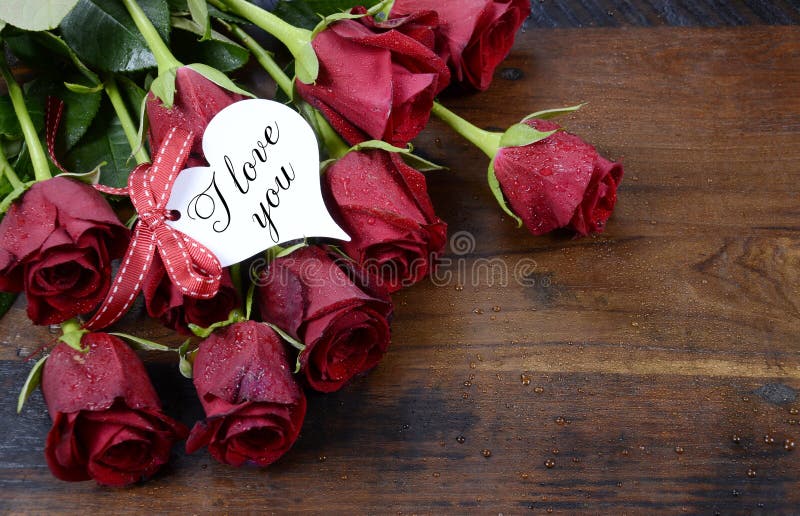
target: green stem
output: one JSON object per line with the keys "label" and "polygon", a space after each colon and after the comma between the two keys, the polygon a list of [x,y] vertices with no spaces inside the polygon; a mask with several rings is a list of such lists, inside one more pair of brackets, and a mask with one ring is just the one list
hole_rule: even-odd
{"label": "green stem", "polygon": [[131,117],[120,94],[117,84],[112,75],[109,74],[104,81],[104,89],[111,102],[116,114],[119,119],[131,149],[137,149],[134,154],[137,164],[145,163],[150,161],[148,154],[141,144],[138,138],[138,130]]}
{"label": "green stem", "polygon": [[157,63],[159,75],[171,69],[183,66],[170,51],[145,13],[135,0],[122,0],[138,29],[144,38],[149,48],[155,57]]}
{"label": "green stem", "polygon": [[290,98],[293,96],[293,91],[292,80],[284,72],[274,59],[272,54],[261,46],[258,42],[238,26],[231,24],[226,24],[231,31],[251,52],[261,66],[273,79],[281,90]]}
{"label": "green stem", "polygon": [[4,175],[14,190],[16,190],[23,187],[24,185],[15,172],[13,168],[8,161],[2,148],[2,145],[0,145],[0,177],[1,179]]}
{"label": "green stem", "polygon": [[311,44],[312,32],[306,29],[293,26],[272,13],[245,0],[208,0],[209,3],[223,10],[229,11],[248,20],[273,36],[283,43],[294,57],[296,72],[299,79],[306,83],[312,83],[316,78],[318,71],[319,64]]}
{"label": "green stem", "polygon": [[245,302],[246,294],[247,293],[243,291],[243,287],[241,273],[241,263],[237,263],[230,266],[230,275],[235,289],[243,303]]}
{"label": "green stem", "polygon": [[43,181],[51,178],[49,162],[30,116],[25,102],[24,95],[21,88],[14,78],[5,59],[4,49],[0,46],[0,71],[7,85],[8,92],[17,118],[22,130],[25,142],[28,148],[31,159],[36,181]]}
{"label": "green stem", "polygon": [[432,112],[436,116],[446,123],[459,134],[484,152],[488,157],[493,158],[499,149],[502,133],[492,132],[480,129],[474,125],[443,106],[439,102],[434,102]]}

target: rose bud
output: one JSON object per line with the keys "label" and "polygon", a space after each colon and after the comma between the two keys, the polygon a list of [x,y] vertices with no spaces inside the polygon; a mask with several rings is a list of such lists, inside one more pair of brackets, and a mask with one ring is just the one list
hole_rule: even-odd
{"label": "rose bud", "polygon": [[386,290],[375,285],[375,279],[343,258],[337,263],[322,249],[313,246],[302,248],[272,262],[257,292],[261,314],[264,320],[274,324],[305,345],[299,356],[302,371],[309,386],[318,391],[331,392],[338,390],[353,377],[376,366],[388,348],[390,339],[389,322],[392,312],[392,305]]}
{"label": "rose bud", "polygon": [[434,10],[438,15],[440,24],[438,30],[444,41],[437,52],[448,64],[452,73],[453,80],[482,91],[488,88],[492,80],[495,69],[507,56],[513,44],[517,32],[526,18],[530,15],[530,0],[395,0],[390,14],[392,18],[423,10]]}
{"label": "rose bud", "polygon": [[122,486],[134,483],[152,476],[168,461],[173,443],[186,437],[188,429],[162,413],[158,397],[148,378],[143,365],[134,352],[118,338],[104,333],[89,333],[82,336],[81,345],[89,349],[85,353],[74,349],[62,342],[58,343],[45,363],[42,379],[42,390],[53,424],[46,441],[45,452],[48,465],[57,478],[69,481],[95,480],[101,485]]}
{"label": "rose bud", "polygon": [[306,399],[293,377],[283,342],[274,330],[262,323],[243,321],[217,330],[201,343],[194,361],[194,383],[207,417],[193,427],[186,445],[187,452],[191,453],[206,445],[211,455],[220,462],[237,466],[247,463],[263,466],[271,464],[289,450],[298,437],[306,411]]}
{"label": "rose bud", "polygon": [[[321,111],[337,132],[352,144],[372,139],[383,140],[397,146],[403,146],[417,135],[426,124],[434,98],[449,82],[449,69],[433,50],[434,36],[432,29],[437,23],[435,13],[428,11],[384,22],[375,22],[370,16],[337,21],[318,34],[312,43],[319,61],[319,73],[314,85],[296,81],[296,88],[302,98]],[[363,8],[353,8],[352,14],[362,14],[366,12]]]}
{"label": "rose bud", "polygon": [[194,70],[185,66],[177,69],[175,85],[176,89],[172,108],[167,108],[150,92],[146,105],[146,112],[149,125],[149,137],[152,156],[156,154],[164,139],[173,127],[180,127],[193,132],[194,138],[191,151],[185,167],[207,166],[202,149],[202,138],[207,125],[218,112],[229,105],[245,98],[240,94],[224,89]]}
{"label": "rose bud", "polygon": [[142,284],[142,291],[148,315],[159,320],[165,326],[186,335],[191,333],[188,325],[192,324],[206,328],[219,321],[226,320],[232,310],[239,306],[239,297],[228,270],[224,269],[218,293],[213,298],[203,299],[184,296],[178,288],[172,284],[167,274],[160,256],[155,254],[151,267],[147,272]]}
{"label": "rose bud", "polygon": [[119,220],[103,196],[88,185],[62,177],[57,177],[36,183],[17,201],[13,203],[0,224],[0,290],[16,292],[24,291],[28,300],[27,315],[36,324],[44,325],[60,323],[77,315],[91,311],[104,299],[111,281],[111,260],[122,256],[127,248],[130,233]]}
{"label": "rose bud", "polygon": [[560,129],[560,125],[548,120],[529,119],[523,123],[542,132],[559,130],[544,139],[528,145],[517,147],[500,147],[494,159],[495,174],[503,193],[511,208],[521,219],[531,233],[540,235],[565,226],[583,236],[604,230],[606,222],[613,212],[617,197],[617,189],[623,177],[623,167],[600,156],[594,147],[576,136]]}
{"label": "rose bud", "polygon": [[377,274],[391,293],[412,284],[425,277],[445,245],[447,225],[435,215],[423,174],[406,164],[398,154],[381,150],[351,151],[330,166],[323,176],[323,187],[328,207],[335,219],[351,238],[350,242],[342,242],[342,249],[364,268]]}

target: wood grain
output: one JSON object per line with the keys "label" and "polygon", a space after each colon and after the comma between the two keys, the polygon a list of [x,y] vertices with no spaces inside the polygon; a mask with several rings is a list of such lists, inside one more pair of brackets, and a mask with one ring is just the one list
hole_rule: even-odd
{"label": "wood grain", "polygon": [[[445,97],[444,103],[484,127],[505,127],[534,110],[589,101],[589,105],[564,121],[570,130],[595,143],[606,156],[624,160],[626,173],[617,210],[603,235],[581,240],[562,234],[537,238],[513,227],[494,204],[485,183],[486,159],[435,121],[417,141],[420,152],[452,169],[428,176],[436,209],[467,246],[450,250],[438,286],[428,282],[397,294],[391,352],[376,370],[334,395],[311,395],[307,420],[295,449],[268,470],[218,466],[204,451],[188,457],[178,449],[168,470],[146,484],[121,491],[59,482],[50,476],[41,453],[49,422],[38,392],[20,417],[14,414],[15,396],[30,366],[21,359],[53,336],[26,323],[22,300],[0,323],[0,385],[7,394],[0,403],[0,512],[156,512],[227,513],[298,510],[346,513],[409,513],[796,514],[800,505],[800,450],[786,450],[783,442],[800,440],[800,186],[800,30],[794,27],[719,29],[634,29],[526,30],[489,93]],[[201,414],[190,383],[160,357],[148,354],[149,369],[169,412],[189,424]],[[148,338],[178,343],[181,339],[145,320],[139,309],[122,326]]]}

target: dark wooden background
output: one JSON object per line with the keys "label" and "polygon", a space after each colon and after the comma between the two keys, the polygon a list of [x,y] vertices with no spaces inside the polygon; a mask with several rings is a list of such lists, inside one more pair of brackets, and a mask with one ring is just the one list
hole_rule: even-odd
{"label": "dark wooden background", "polygon": [[[426,282],[397,294],[392,349],[377,369],[334,395],[310,395],[308,416],[295,449],[267,470],[220,466],[203,451],[188,457],[178,449],[170,466],[149,483],[121,490],[60,482],[50,476],[42,452],[49,421],[38,391],[20,416],[15,414],[16,395],[31,365],[22,359],[53,335],[28,325],[21,300],[0,325],[0,512],[153,512],[216,513],[307,511],[349,513],[800,514],[800,449],[787,449],[800,439],[800,53],[800,29],[779,24],[798,21],[798,2],[672,2],[676,18],[658,15],[669,2],[610,1],[613,16],[603,17],[604,2],[534,2],[534,16],[488,93],[444,98],[447,105],[484,127],[504,127],[535,110],[587,101],[590,105],[565,120],[567,127],[592,142],[607,156],[624,161],[626,171],[618,206],[605,234],[578,240],[565,235],[533,237],[503,218],[485,184],[486,159],[435,121],[417,141],[420,152],[452,169],[428,176],[434,204],[464,246],[450,251],[452,281],[442,287]],[[168,412],[190,424],[201,414],[189,381],[154,355],[148,365]],[[458,275],[487,259],[497,259],[513,272],[507,287]],[[140,310],[126,319],[123,328],[149,338],[177,344],[181,339],[145,320]],[[568,25],[617,25],[603,28],[556,28],[572,15],[583,21]],[[521,264],[530,265],[523,276],[512,277]],[[712,18],[691,14],[701,8]],[[640,14],[626,16],[623,5]]]}

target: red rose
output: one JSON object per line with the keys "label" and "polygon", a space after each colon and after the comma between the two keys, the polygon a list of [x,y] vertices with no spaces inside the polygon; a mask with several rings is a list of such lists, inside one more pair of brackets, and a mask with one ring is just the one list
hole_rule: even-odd
{"label": "red rose", "polygon": [[61,342],[57,345],[45,363],[42,379],[42,389],[53,424],[47,438],[45,453],[50,470],[59,479],[71,481],[94,479],[101,485],[124,486],[150,477],[168,461],[173,443],[186,437],[187,428],[162,413],[158,397],[148,378],[143,365],[135,353],[118,338],[104,333],[90,333],[83,336],[81,344],[89,350],[84,354]]}
{"label": "red rose", "polygon": [[341,243],[344,251],[366,269],[377,274],[391,292],[419,281],[427,275],[432,263],[445,247],[447,225],[435,215],[427,190],[426,182],[423,174],[404,163],[399,155],[381,150],[369,150],[349,153],[329,167],[323,176],[323,187],[332,215],[351,237],[352,241]]}
{"label": "red rose", "polygon": [[[319,74],[314,85],[296,81],[296,89],[304,99],[322,112],[337,132],[352,144],[371,139],[381,139],[398,146],[403,146],[417,135],[427,123],[435,95],[449,83],[449,69],[433,50],[434,36],[431,28],[437,24],[435,14],[429,11],[377,24],[368,16],[355,20],[341,20],[331,25],[316,36],[312,43],[319,60]],[[364,13],[363,8],[354,8],[353,13]]]}
{"label": "red rose", "polygon": [[129,232],[119,221],[103,196],[89,186],[63,177],[57,177],[34,184],[17,202],[13,203],[0,225],[0,290],[18,292],[24,290],[28,299],[27,316],[36,324],[42,325],[60,323],[74,316],[91,311],[103,300],[111,281],[111,260],[122,256],[127,248]]}
{"label": "red rose", "polygon": [[444,40],[444,44],[440,45],[439,54],[448,64],[453,74],[454,80],[482,91],[487,89],[492,81],[494,70],[507,56],[513,44],[517,32],[526,18],[530,15],[530,0],[396,0],[391,11],[391,16],[404,16],[419,10],[433,10],[438,14],[440,26],[439,30]]}
{"label": "red rose", "polygon": [[313,389],[324,392],[335,392],[354,376],[370,369],[378,363],[388,347],[390,338],[389,321],[392,311],[392,305],[387,292],[376,288],[371,277],[356,268],[347,269],[348,262],[338,264],[324,251],[317,247],[306,247],[273,261],[270,265],[258,293],[261,313],[265,321],[275,324],[306,346],[299,357],[303,373],[308,383]]}
{"label": "red rose", "polygon": [[194,139],[191,152],[185,166],[187,168],[207,165],[202,148],[202,138],[207,125],[216,114],[227,106],[245,98],[241,95],[224,89],[197,72],[185,66],[177,69],[174,102],[171,110],[164,107],[159,99],[150,92],[146,105],[146,111],[149,124],[149,135],[151,151],[154,156],[169,132],[175,126],[194,132]]}
{"label": "red rose", "polygon": [[[621,163],[613,163],[599,155],[594,147],[572,134],[561,130],[544,139],[526,146],[500,148],[494,159],[495,173],[504,195],[510,206],[533,234],[540,235],[561,227],[568,227],[581,235],[602,231],[613,210],[617,197],[616,192],[624,174]],[[540,131],[548,131],[559,129],[558,123],[544,120],[529,120],[524,122]]]}
{"label": "red rose", "polygon": [[160,255],[155,254],[151,267],[147,272],[142,284],[142,291],[147,311],[150,316],[158,319],[165,326],[184,334],[191,334],[188,325],[192,324],[205,328],[219,321],[226,320],[232,310],[239,306],[239,298],[228,271],[224,269],[218,293],[211,299],[201,299],[183,295],[178,287],[172,284],[163,265]]}
{"label": "red rose", "polygon": [[223,328],[215,332],[201,343],[194,362],[194,383],[207,417],[193,427],[186,446],[187,452],[191,453],[207,445],[212,456],[218,461],[236,466],[246,463],[267,466],[279,458],[293,445],[299,434],[306,411],[306,397],[293,379],[283,342],[268,325],[245,320]]}

